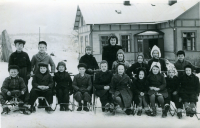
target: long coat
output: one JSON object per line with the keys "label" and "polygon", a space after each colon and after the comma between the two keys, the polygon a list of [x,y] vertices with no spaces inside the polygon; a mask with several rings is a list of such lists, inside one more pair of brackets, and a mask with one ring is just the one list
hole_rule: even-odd
{"label": "long coat", "polygon": [[[42,91],[52,90],[53,86],[53,82],[54,84],[52,76],[50,75],[48,71],[44,74],[44,75],[39,72],[36,73],[33,77],[32,84],[33,88],[31,89]],[[48,88],[50,89],[42,90],[37,87],[41,85],[50,87]]]}
{"label": "long coat", "polygon": [[131,106],[132,98],[132,93],[130,89],[132,87],[132,83],[128,75],[124,74],[121,77],[119,74],[115,74],[112,79],[111,82],[111,87],[110,91],[113,95],[114,93],[114,99],[119,95],[121,94],[122,98],[122,99],[124,102],[125,109],[126,108]]}
{"label": "long coat", "polygon": [[61,88],[67,88],[68,90],[72,90],[72,80],[68,72],[64,71],[65,72],[57,72],[55,73],[53,79],[55,83],[56,81],[56,89]]}
{"label": "long coat", "polygon": [[104,95],[108,90],[104,90],[104,86],[110,86],[111,81],[112,77],[113,76],[111,71],[108,71],[104,72],[101,71],[99,72],[95,75],[94,86],[96,90],[96,95],[100,97]]}
{"label": "long coat", "polygon": [[1,88],[1,90],[3,97],[5,94],[6,96],[8,91],[19,90],[25,92],[26,92],[27,88],[25,85],[25,84],[22,78],[18,76],[14,78],[12,77],[8,77],[5,79]]}
{"label": "long coat", "polygon": [[119,49],[123,49],[121,48],[123,47],[118,45],[112,46],[110,44],[108,45],[103,47],[102,58],[102,60],[106,60],[108,63],[108,70],[111,70],[112,69],[112,65],[115,60],[117,60],[116,55],[116,54]]}
{"label": "long coat", "polygon": [[185,74],[180,78],[180,91],[179,91],[180,93],[191,94],[199,95],[200,91],[200,89],[199,78],[193,74],[192,74],[189,76]]}
{"label": "long coat", "polygon": [[87,89],[88,93],[92,88],[91,76],[87,74],[84,74],[83,78],[80,74],[76,74],[78,75],[75,75],[73,81],[72,86],[76,92],[77,91],[80,89]]}
{"label": "long coat", "polygon": [[[87,69],[93,69],[91,70],[98,69],[99,69],[98,63],[97,62],[94,56],[93,58],[93,55],[88,55],[86,54],[84,55],[80,58],[79,63],[85,63],[87,65]],[[88,70],[86,70],[87,75],[88,74],[93,74],[89,72],[88,71]]]}
{"label": "long coat", "polygon": [[175,76],[172,78],[171,79],[168,75],[168,77],[166,77],[166,86],[168,93],[174,93],[172,92],[177,91],[178,93],[180,86],[179,80],[177,76]]}
{"label": "long coat", "polygon": [[141,64],[137,62],[133,64],[132,63],[131,68],[130,66],[127,70],[127,75],[132,79],[133,79],[132,72],[135,74],[137,73],[138,68],[144,68],[146,70],[147,76],[149,72],[149,68],[148,64],[142,63]]}
{"label": "long coat", "polygon": [[[155,75],[151,73],[150,73],[148,77],[147,76],[147,80],[149,87],[156,87],[160,89],[159,91],[156,91],[161,94],[166,98],[168,97],[168,93],[166,87],[166,81],[163,75],[159,73]],[[149,90],[148,93],[150,95],[154,94],[155,93],[157,92],[154,90]]]}

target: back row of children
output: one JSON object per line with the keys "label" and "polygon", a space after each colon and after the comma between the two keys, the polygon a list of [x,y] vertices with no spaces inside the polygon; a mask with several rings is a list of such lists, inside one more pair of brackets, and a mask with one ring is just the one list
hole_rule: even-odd
{"label": "back row of children", "polygon": [[[185,103],[185,107],[189,112],[194,111],[195,103],[197,100],[197,96],[199,92],[199,84],[196,76],[192,74],[192,70],[194,69],[189,62],[179,58],[184,58],[185,55],[183,51],[179,51],[177,55],[179,60],[176,62],[178,67],[177,69],[183,69],[187,65],[186,71],[190,69],[191,74],[185,74],[196,81],[193,86],[188,86],[188,79],[183,85],[177,80],[171,80],[171,84],[168,90],[174,88],[170,92],[166,90],[166,82],[164,76],[159,72],[167,70],[164,60],[160,58],[160,50],[156,47],[152,49],[152,58],[149,62],[148,65],[144,63],[144,58],[142,55],[138,55],[137,62],[130,67],[128,63],[125,60],[124,52],[122,50],[118,50],[117,55],[117,60],[112,65],[112,71],[109,71],[109,64],[104,59],[100,64],[101,71],[98,72],[95,77],[94,86],[96,90],[96,95],[99,96],[102,104],[102,111],[108,110],[112,111],[115,105],[117,104],[124,109],[127,114],[132,114],[130,108],[133,98],[136,102],[138,107],[138,115],[141,115],[142,103],[145,108],[145,112],[149,115],[156,116],[155,103],[155,96],[163,109],[163,116],[166,116],[167,110],[170,102],[170,98],[175,94],[184,94],[180,96]],[[47,44],[43,41],[39,42],[39,53],[33,56],[31,63],[28,56],[28,54],[22,51],[25,41],[21,40],[16,40],[15,45],[17,49],[10,57],[9,66],[10,78],[13,78],[11,74],[12,65],[18,65],[19,67],[18,71],[20,76],[26,81],[30,78],[29,74],[34,75],[32,83],[33,87],[31,91],[29,101],[25,100],[26,103],[31,105],[31,111],[35,110],[33,105],[38,96],[44,96],[47,100],[49,104],[52,104],[53,98],[52,90],[53,86],[53,81],[48,70],[48,64],[51,64],[51,72],[55,73],[55,65],[52,59],[46,52]],[[86,47],[86,54],[81,58],[78,66],[79,74],[74,77],[73,84],[69,75],[66,71],[66,63],[60,62],[57,67],[58,71],[54,76],[54,80],[57,84],[56,88],[58,100],[59,103],[69,103],[69,96],[75,89],[74,97],[79,104],[78,111],[84,110],[88,112],[87,103],[91,101],[92,80],[88,74],[93,74],[94,70],[99,68],[95,58],[91,54],[92,50],[91,47]],[[6,94],[2,93],[2,98],[1,99],[3,105],[7,99],[3,95],[7,95],[8,88],[12,85],[4,84],[6,80],[5,80],[2,87],[3,89],[7,88]],[[60,111],[69,110],[69,109],[67,104],[60,105]],[[148,96],[150,100],[152,112],[148,109]],[[117,37],[109,37],[112,42],[117,41]],[[51,106],[45,110],[48,111],[52,111]],[[178,102],[175,102],[177,108],[183,108],[178,106]],[[26,85],[26,89],[25,93],[28,93],[27,84]],[[169,72],[169,78],[176,78],[171,76]],[[135,79],[132,74],[132,73],[136,74]],[[184,91],[189,89],[191,92]],[[177,97],[171,99],[177,100]],[[191,102],[191,97],[194,98]],[[20,61],[13,61],[12,59]],[[175,81],[178,83],[174,85]],[[30,68],[30,67],[32,67],[32,72]],[[173,73],[173,70],[169,70]],[[5,109],[9,109],[6,106]],[[178,90],[173,90],[175,88]],[[82,100],[84,101],[82,105]],[[172,94],[172,96],[168,96]]]}

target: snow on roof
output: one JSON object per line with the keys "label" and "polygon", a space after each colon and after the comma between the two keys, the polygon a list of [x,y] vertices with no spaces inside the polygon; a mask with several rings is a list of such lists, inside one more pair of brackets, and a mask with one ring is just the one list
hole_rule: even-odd
{"label": "snow on roof", "polygon": [[160,4],[141,3],[132,3],[130,6],[126,6],[122,4],[80,4],[77,9],[76,17],[75,21],[74,28],[78,28],[78,26],[80,19],[81,13],[84,19],[86,25],[87,24],[145,24],[154,24],[168,21],[169,20],[174,20],[186,11],[195,5],[200,1],[198,0],[192,0],[190,1],[186,1],[175,3],[174,5],[170,6],[167,4],[158,3]]}

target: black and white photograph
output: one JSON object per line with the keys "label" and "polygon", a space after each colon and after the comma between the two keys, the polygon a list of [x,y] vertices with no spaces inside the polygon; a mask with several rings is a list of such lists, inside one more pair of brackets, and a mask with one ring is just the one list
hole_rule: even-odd
{"label": "black and white photograph", "polygon": [[162,128],[200,128],[200,87],[200,0],[0,0],[0,110],[1,114],[0,119],[0,128]]}

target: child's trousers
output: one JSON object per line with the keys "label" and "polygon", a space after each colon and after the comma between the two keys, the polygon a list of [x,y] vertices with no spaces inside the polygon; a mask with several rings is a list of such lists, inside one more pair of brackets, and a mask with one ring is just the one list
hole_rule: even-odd
{"label": "child's trousers", "polygon": [[103,107],[108,103],[113,103],[112,96],[111,92],[110,94],[109,91],[107,91],[104,95],[100,97],[100,100]]}
{"label": "child's trousers", "polygon": [[74,97],[77,102],[81,102],[82,100],[87,102],[91,102],[91,97],[89,93],[87,92],[83,92],[77,91],[74,95]]}
{"label": "child's trousers", "polygon": [[58,99],[58,100],[59,105],[61,103],[69,103],[69,89],[65,88],[58,88],[56,92],[57,92],[56,95]]}

